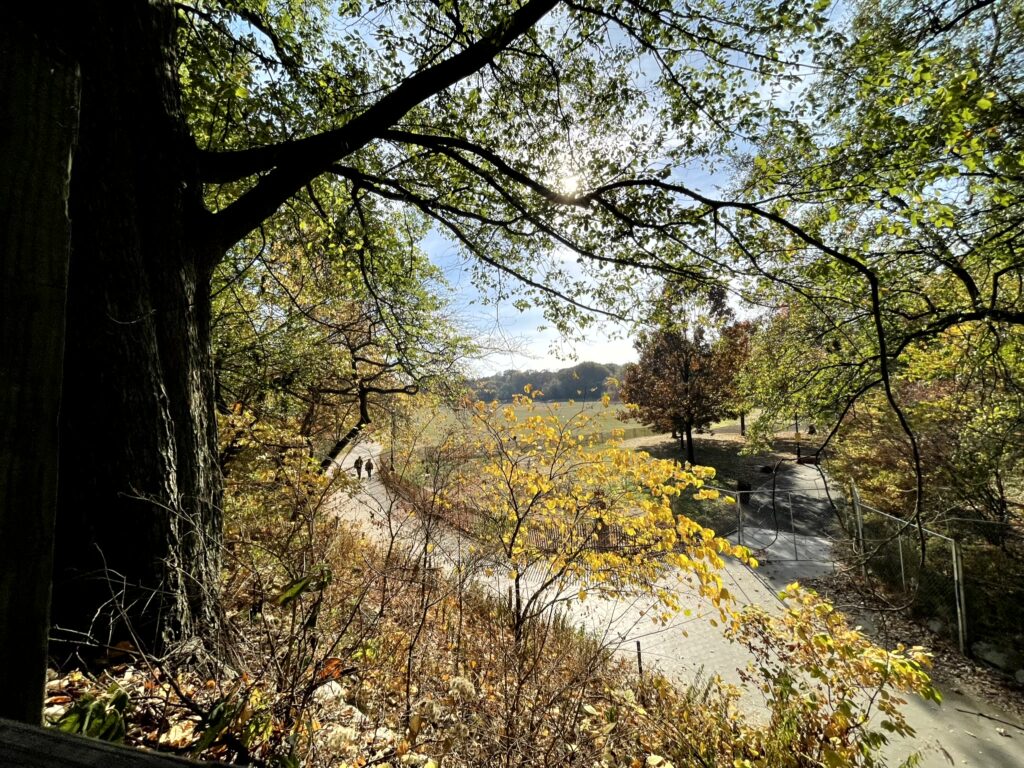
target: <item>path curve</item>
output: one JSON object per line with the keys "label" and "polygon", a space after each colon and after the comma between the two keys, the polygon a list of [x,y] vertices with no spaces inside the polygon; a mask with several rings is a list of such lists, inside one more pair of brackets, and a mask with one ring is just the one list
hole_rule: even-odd
{"label": "path curve", "polygon": [[[652,621],[658,612],[655,599],[645,595],[630,600],[595,597],[565,603],[570,621],[595,633],[628,658],[636,659],[636,644],[639,640],[645,670],[656,666],[661,672],[685,685],[694,682],[698,675],[720,674],[726,682],[739,683],[738,671],[752,659],[745,648],[729,640],[706,620],[708,607],[694,590],[680,590],[681,604],[692,611],[691,617],[681,613],[664,626]],[[898,765],[917,749],[922,753],[921,768],[947,768],[953,766],[975,768],[1024,768],[1024,730],[1006,710],[961,693],[942,689],[944,703],[940,706],[914,697],[904,708],[908,721],[917,732],[916,739],[894,739],[882,752],[892,765]],[[376,471],[352,490],[339,492],[334,508],[339,520],[360,528],[369,539],[386,545],[393,536],[415,548],[423,539],[423,521],[402,511]],[[773,610],[780,606],[775,592],[782,580],[806,578],[798,562],[776,571],[770,567],[753,571],[737,561],[727,562],[722,581],[737,598]],[[451,570],[469,544],[459,532],[447,531],[443,535],[433,534],[434,553],[440,566]],[[371,458],[379,468],[383,460],[380,445],[362,440],[336,461],[337,470],[353,473],[356,457]],[[498,575],[480,582],[497,596],[504,595],[508,582]],[[740,702],[746,707],[763,707],[751,693]],[[816,474],[812,468],[798,467]]]}

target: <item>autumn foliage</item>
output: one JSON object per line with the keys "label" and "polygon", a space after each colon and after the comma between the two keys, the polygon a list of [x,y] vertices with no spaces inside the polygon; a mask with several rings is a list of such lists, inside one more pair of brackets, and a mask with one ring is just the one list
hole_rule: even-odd
{"label": "autumn foliage", "polygon": [[697,459],[692,440],[692,433],[703,429],[740,408],[737,377],[747,354],[749,329],[747,323],[737,323],[724,328],[716,335],[708,325],[695,323],[665,327],[640,336],[635,345],[640,355],[639,361],[624,368],[619,395],[629,406],[633,416],[661,431],[678,433],[688,461],[695,463]]}
{"label": "autumn foliage", "polygon": [[[112,652],[106,670],[92,678],[77,672],[50,682],[47,714],[63,730],[206,758],[278,766],[547,766],[581,764],[613,768],[705,766],[758,768],[881,765],[877,752],[889,734],[912,733],[899,711],[904,691],[937,698],[927,676],[928,656],[921,648],[887,651],[873,645],[828,604],[792,585],[778,610],[743,606],[722,586],[721,569],[730,556],[754,565],[747,552],[670,509],[680,493],[709,499],[713,469],[680,465],[585,436],[587,415],[568,418],[527,391],[513,408],[479,403],[470,407],[466,427],[432,452],[396,452],[396,468],[387,472],[396,488],[418,483],[419,493],[377,510],[389,520],[382,535],[339,520],[342,509],[369,503],[349,477],[325,478],[299,446],[279,454],[289,435],[260,429],[245,433],[230,487],[225,605],[234,650],[232,666],[214,671],[193,665],[141,659],[128,648]],[[654,592],[664,619],[680,608],[673,579],[687,581],[727,633],[752,652],[742,688],[710,675],[683,688],[650,671],[642,677],[605,642],[580,630],[560,607],[600,594],[612,598]],[[434,557],[458,535],[468,542],[458,563],[439,568]],[[487,587],[496,577],[512,591],[511,602]],[[751,694],[764,703],[749,709]]]}
{"label": "autumn foliage", "polygon": [[[438,501],[444,515],[469,517],[468,528],[477,541],[477,552],[489,566],[507,575],[512,589],[515,631],[520,633],[525,622],[541,615],[550,604],[561,600],[567,590],[583,601],[590,590],[613,597],[638,590],[654,590],[668,612],[678,607],[675,593],[658,580],[672,573],[691,579],[708,598],[717,604],[723,591],[717,574],[727,554],[747,560],[748,553],[688,518],[672,514],[672,499],[686,492],[698,498],[717,498],[719,492],[703,487],[715,475],[712,468],[679,465],[676,461],[652,459],[648,454],[623,448],[614,440],[602,445],[590,426],[593,417],[583,412],[563,419],[559,405],[541,406],[528,386],[512,405],[474,403],[470,411],[469,430],[452,437],[463,455]],[[441,446],[440,453],[457,448],[454,444]]]}

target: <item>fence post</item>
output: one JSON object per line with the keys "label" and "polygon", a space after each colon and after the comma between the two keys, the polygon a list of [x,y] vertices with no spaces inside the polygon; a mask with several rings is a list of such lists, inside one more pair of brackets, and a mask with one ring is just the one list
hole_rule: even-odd
{"label": "fence post", "polygon": [[902,533],[897,534],[899,556],[900,562],[901,582],[904,593],[907,591],[905,572],[904,559],[902,545]]}
{"label": "fence post", "polygon": [[854,510],[856,525],[855,533],[856,545],[856,550],[860,556],[862,576],[866,579],[867,575],[866,562],[866,549],[864,541],[863,524],[863,515],[858,491],[855,482],[851,482],[851,499]]}
{"label": "fence post", "polygon": [[788,495],[788,503],[790,516],[791,530],[791,534],[794,550],[795,560],[799,562],[798,540],[795,528],[793,504],[792,495],[791,491]]}
{"label": "fence post", "polygon": [[964,587],[962,551],[960,541],[954,538],[951,542],[952,546],[954,588],[956,603],[959,648],[964,655],[969,655],[967,641],[968,636],[967,627],[966,605]]}
{"label": "fence post", "polygon": [[[743,546],[743,496],[743,492],[737,489],[736,498],[737,520],[737,542],[739,546]],[[736,486],[739,486],[738,481]]]}

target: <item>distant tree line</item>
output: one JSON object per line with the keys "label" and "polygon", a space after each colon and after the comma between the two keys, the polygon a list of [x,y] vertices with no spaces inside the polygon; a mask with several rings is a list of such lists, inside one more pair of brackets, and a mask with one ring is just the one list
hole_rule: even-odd
{"label": "distant tree line", "polygon": [[617,364],[601,364],[593,362],[583,362],[576,365],[555,371],[515,370],[510,369],[490,376],[472,380],[469,386],[479,400],[489,401],[510,402],[515,394],[522,394],[527,383],[533,388],[541,390],[545,401],[563,401],[567,400],[588,401],[598,400],[606,393],[616,398],[618,389],[608,378],[616,379],[624,367]]}

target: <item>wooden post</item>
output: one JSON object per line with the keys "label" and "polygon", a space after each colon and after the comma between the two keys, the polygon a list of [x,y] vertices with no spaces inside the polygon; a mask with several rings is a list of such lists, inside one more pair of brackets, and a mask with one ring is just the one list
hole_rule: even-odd
{"label": "wooden post", "polygon": [[851,481],[851,498],[854,510],[856,525],[855,531],[856,545],[856,550],[860,557],[862,577],[866,579],[867,575],[866,562],[866,549],[864,540],[863,523],[863,515],[858,491],[855,483]]}
{"label": "wooden post", "polygon": [[963,562],[961,546],[959,541],[955,539],[951,541],[952,547],[954,586],[956,605],[958,633],[958,644],[961,651],[964,655],[969,655],[966,608],[963,573]]}
{"label": "wooden post", "polygon": [[200,768],[227,764],[207,762],[196,762],[179,757],[130,748],[66,733],[50,728],[40,728],[14,722],[0,718],[0,765],[24,768],[117,768]]}

